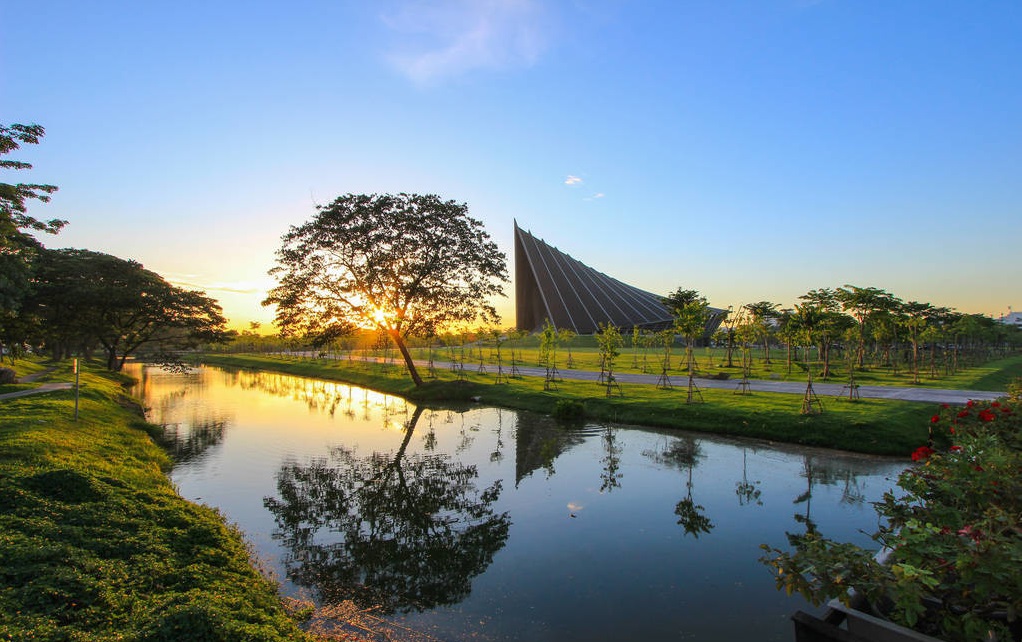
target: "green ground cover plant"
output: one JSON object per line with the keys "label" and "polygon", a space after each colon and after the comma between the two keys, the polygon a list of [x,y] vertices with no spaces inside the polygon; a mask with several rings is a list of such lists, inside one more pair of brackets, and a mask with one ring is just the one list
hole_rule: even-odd
{"label": "green ground cover plant", "polygon": [[204,362],[214,365],[270,370],[305,376],[338,380],[404,396],[418,402],[478,401],[487,404],[554,414],[559,402],[570,400],[580,404],[587,419],[699,431],[886,455],[904,455],[926,438],[927,424],[934,404],[868,399],[852,402],[836,399],[826,399],[826,413],[810,416],[800,415],[800,395],[761,393],[743,396],[728,390],[702,390],[704,403],[686,404],[684,385],[665,391],[653,385],[622,384],[623,395],[607,397],[605,386],[594,381],[561,380],[555,390],[544,390],[544,377],[511,378],[508,383],[494,384],[495,372],[480,373],[468,364],[460,374],[445,368],[436,368],[436,378],[417,388],[409,381],[400,364],[373,363],[356,360],[237,354],[233,355],[204,355]]}
{"label": "green ground cover plant", "polygon": [[[0,401],[0,640],[175,640],[260,641],[308,639],[284,611],[273,584],[253,568],[242,538],[216,511],[184,501],[174,490],[165,474],[170,458],[151,438],[153,427],[144,423],[137,407],[124,393],[125,378],[89,364],[83,369],[79,421],[73,421],[74,392],[69,390]],[[73,382],[70,365],[64,361],[42,379]],[[23,371],[43,369],[26,361]]]}

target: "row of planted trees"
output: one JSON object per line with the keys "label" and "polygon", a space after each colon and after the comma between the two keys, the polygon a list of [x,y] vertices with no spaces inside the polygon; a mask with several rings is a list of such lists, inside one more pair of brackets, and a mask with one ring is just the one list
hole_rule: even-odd
{"label": "row of planted trees", "polygon": [[[849,286],[835,289],[821,289],[808,292],[793,309],[778,309],[778,305],[763,301],[722,311],[711,308],[697,291],[680,288],[663,300],[675,314],[674,323],[657,330],[631,328],[631,332],[605,323],[588,343],[598,348],[600,379],[609,394],[621,391],[614,376],[621,351],[629,341],[632,349],[632,369],[659,373],[658,387],[673,387],[668,374],[673,368],[672,357],[680,339],[684,347],[681,369],[689,375],[689,402],[700,398],[693,378],[700,370],[694,349],[713,340],[724,368],[741,368],[743,382],[749,378],[755,349],[767,371],[772,363],[771,349],[782,351],[789,376],[795,363],[811,375],[831,379],[840,363],[854,390],[855,372],[882,367],[895,374],[911,375],[914,384],[924,375],[935,379],[1018,348],[1022,332],[981,315],[967,315],[927,303],[904,302],[881,289]],[[420,358],[428,358],[432,372],[434,359],[443,360],[460,373],[467,368],[486,373],[492,367],[499,383],[514,375],[525,362],[524,349],[531,347],[535,365],[543,369],[546,389],[552,389],[559,378],[559,367],[575,368],[574,331],[556,327],[549,321],[536,333],[514,328],[478,327],[408,339]],[[318,354],[362,352],[362,357],[379,356],[394,360],[387,334],[350,328],[346,331],[322,336],[314,343],[258,335],[256,326],[240,335],[234,349],[272,351],[314,351]]]}
{"label": "row of planted trees", "polygon": [[813,290],[800,297],[794,308],[785,309],[766,301],[746,305],[730,312],[713,338],[727,348],[727,362],[731,367],[736,346],[762,345],[763,360],[769,364],[771,345],[786,347],[786,361],[789,372],[793,361],[799,361],[798,349],[810,346],[816,348],[821,378],[830,378],[835,360],[848,362],[850,371],[881,367],[896,373],[903,371],[911,373],[913,383],[917,383],[924,372],[932,378],[955,373],[961,368],[1002,356],[1022,345],[1022,337],[1017,329],[980,314],[966,314],[926,302],[905,301],[879,288],[846,285],[835,289],[826,288]]}

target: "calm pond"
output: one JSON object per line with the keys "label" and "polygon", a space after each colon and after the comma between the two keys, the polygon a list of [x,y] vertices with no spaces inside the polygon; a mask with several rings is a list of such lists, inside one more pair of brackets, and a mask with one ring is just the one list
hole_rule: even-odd
{"label": "calm pond", "polygon": [[349,599],[404,627],[443,640],[792,640],[791,614],[797,609],[819,610],[777,591],[768,570],[758,562],[761,544],[786,545],[786,532],[804,532],[807,516],[828,536],[866,544],[877,523],[870,504],[891,487],[904,462],[618,425],[591,424],[565,427],[544,416],[478,406],[457,410],[418,408],[402,399],[351,386],[293,376],[203,367],[183,374],[140,368],[137,391],[150,415],[174,439],[177,461],[170,476],[184,498],[216,507],[245,533],[262,564],[275,573],[285,594],[327,605]]}

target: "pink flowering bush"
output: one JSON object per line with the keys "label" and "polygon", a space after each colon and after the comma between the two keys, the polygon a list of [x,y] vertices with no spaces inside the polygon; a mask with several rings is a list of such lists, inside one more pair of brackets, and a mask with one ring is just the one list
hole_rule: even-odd
{"label": "pink flowering bush", "polygon": [[834,597],[850,602],[849,588],[864,599],[869,612],[944,640],[1022,640],[1022,421],[1015,402],[1001,401],[971,402],[961,409],[945,406],[930,419],[930,442],[911,453],[913,464],[898,477],[899,492],[888,491],[874,507],[883,525],[871,536],[886,553],[879,562],[872,551],[826,539],[811,526],[805,535],[790,536],[794,551],[763,547],[769,553],[761,559],[773,571],[779,588],[800,593],[816,605]]}

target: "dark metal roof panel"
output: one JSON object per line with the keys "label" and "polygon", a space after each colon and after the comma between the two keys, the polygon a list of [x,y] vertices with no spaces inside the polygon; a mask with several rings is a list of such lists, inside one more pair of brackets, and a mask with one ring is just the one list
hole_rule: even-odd
{"label": "dark metal roof panel", "polygon": [[[531,329],[539,328],[547,317],[557,327],[569,328],[580,334],[589,334],[598,330],[598,324],[608,322],[622,328],[663,326],[671,322],[672,315],[659,296],[624,283],[592,268],[549,245],[521,229],[515,222],[516,279],[527,281],[515,285],[518,297],[527,296],[531,299],[517,301],[519,326]],[[544,319],[538,318],[538,311],[546,312]]]}

